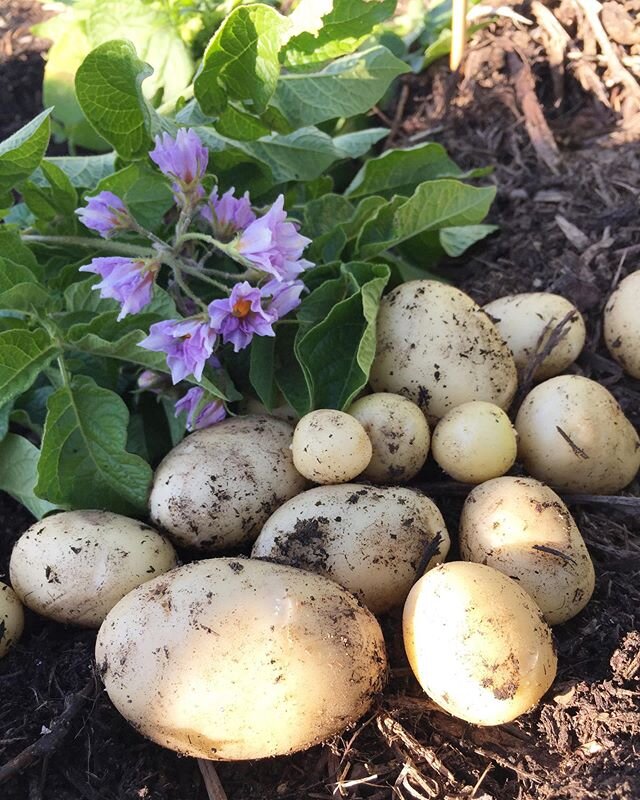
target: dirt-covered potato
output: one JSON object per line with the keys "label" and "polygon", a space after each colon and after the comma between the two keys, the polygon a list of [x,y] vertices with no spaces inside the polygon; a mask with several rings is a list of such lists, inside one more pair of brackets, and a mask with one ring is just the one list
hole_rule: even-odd
{"label": "dirt-covered potato", "polygon": [[451,714],[478,725],[496,725],[511,721],[534,706],[554,681],[557,662],[551,631],[532,598],[510,578],[488,566],[466,562],[453,562],[437,566],[418,581],[408,595],[403,614],[403,633],[406,652],[413,671],[425,692]]}
{"label": "dirt-covered potato", "polygon": [[156,742],[190,756],[216,760],[255,759],[303,750],[341,731],[365,713],[384,684],[386,669],[384,639],[376,619],[351,594],[326,577],[284,566],[250,559],[218,558],[187,564],[131,592],[112,610],[99,631],[95,658],[110,698],[122,715],[141,733]]}
{"label": "dirt-covered potato", "polygon": [[0,582],[0,658],[4,657],[7,653],[16,643],[19,639],[22,633],[24,625],[24,614],[22,604],[13,590],[7,585]]}
{"label": "dirt-covered potato", "polygon": [[604,387],[592,380],[577,375],[564,375],[548,380],[534,388],[524,400],[516,418],[519,457],[529,475],[562,490],[593,493],[614,493],[625,487],[635,476],[640,465],[640,438],[614,398]]}
{"label": "dirt-covered potato", "polygon": [[555,328],[569,314],[573,314],[563,328],[562,337],[534,372],[533,377],[537,380],[544,380],[564,372],[578,357],[584,346],[586,334],[584,319],[572,303],[562,296],[546,292],[535,292],[505,296],[485,305],[484,309],[492,319],[498,331],[513,353],[519,372],[525,371],[534,355],[546,346]]}
{"label": "dirt-covered potato", "polygon": [[401,284],[383,299],[378,317],[376,355],[371,371],[370,382],[375,391],[399,393],[416,402],[426,415],[430,423],[437,421],[453,407],[472,400],[483,400],[494,403],[505,409],[509,406],[517,388],[517,373],[512,354],[485,312],[467,295],[454,287],[432,280],[417,280]]}
{"label": "dirt-covered potato", "polygon": [[481,401],[472,401],[458,406],[447,413],[438,423],[434,431],[432,442],[432,452],[435,460],[444,471],[456,480],[468,483],[480,483],[502,475],[508,471],[514,463],[517,455],[517,436],[508,416],[502,409],[494,404]]}
{"label": "dirt-covered potato", "polygon": [[295,429],[291,449],[295,466],[299,473],[313,482],[321,484],[335,484],[349,481],[362,473],[372,458],[372,445],[363,426],[353,416],[336,410],[320,409],[309,413],[300,420]]}
{"label": "dirt-covered potato", "polygon": [[256,415],[228,419],[214,426],[191,434],[167,455],[156,470],[150,497],[151,520],[179,544],[209,552],[216,552],[253,542],[266,518],[281,504],[305,488],[305,480],[294,467],[290,449],[293,430],[288,423],[267,415]]}
{"label": "dirt-covered potato", "polygon": [[348,413],[356,418],[363,426],[372,444],[373,454],[371,460],[361,476],[377,483],[395,483],[406,482],[415,476],[423,466],[428,455],[430,442],[429,426],[423,413],[415,403],[400,395],[389,393],[374,393],[358,400],[348,409]]}
{"label": "dirt-covered potato", "polygon": [[531,478],[501,477],[478,486],[469,494],[464,505],[460,523],[460,553],[464,560],[486,564],[515,579],[534,599],[550,626],[569,620],[585,607],[592,595],[595,581],[594,568],[585,543],[573,518],[559,496],[545,485]]}
{"label": "dirt-covered potato", "polygon": [[[253,548],[252,557],[263,558],[323,574],[333,579],[358,596],[371,611],[378,614],[403,603],[413,583],[421,572],[443,561],[449,551],[450,541],[442,515],[431,500],[417,491],[405,488],[364,486],[359,484],[317,487],[301,494],[286,503],[269,518]],[[423,557],[431,544],[434,548],[428,563],[423,563]]]}
{"label": "dirt-covered potato", "polygon": [[83,510],[57,513],[32,525],[16,542],[10,559],[10,576],[13,587],[24,604],[37,613],[60,622],[98,628],[108,612],[127,593],[141,584],[175,567],[178,562],[172,544],[152,528],[137,521],[114,513],[97,510]]}
{"label": "dirt-covered potato", "polygon": [[605,341],[610,354],[622,367],[628,374],[635,378],[640,379],[640,315],[638,311],[640,307],[640,269],[624,278],[609,299],[604,311],[603,330]]}

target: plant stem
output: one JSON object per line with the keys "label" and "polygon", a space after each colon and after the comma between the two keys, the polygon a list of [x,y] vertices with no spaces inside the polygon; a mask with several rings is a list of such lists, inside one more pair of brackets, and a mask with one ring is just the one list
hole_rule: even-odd
{"label": "plant stem", "polygon": [[175,280],[183,294],[196,303],[198,307],[205,311],[207,310],[207,306],[188,286],[181,273],[180,268],[172,267],[173,275]]}
{"label": "plant stem", "polygon": [[178,248],[183,242],[190,241],[199,241],[204,242],[214,247],[247,269],[255,269],[255,266],[247,259],[242,256],[230,246],[206,234],[194,233],[189,233],[183,235],[177,239],[175,247]]}
{"label": "plant stem", "polygon": [[155,254],[149,248],[87,237],[63,236],[31,235],[22,235],[22,241],[27,242],[60,245],[67,245],[107,250],[115,254],[142,257],[151,257]]}
{"label": "plant stem", "polygon": [[[204,274],[202,271],[185,266],[181,267],[181,271],[188,275],[189,275],[209,284],[223,291],[227,294],[229,294],[231,290],[228,286],[212,278],[207,274]],[[237,277],[226,273],[216,271],[216,274],[220,275],[228,279]]]}

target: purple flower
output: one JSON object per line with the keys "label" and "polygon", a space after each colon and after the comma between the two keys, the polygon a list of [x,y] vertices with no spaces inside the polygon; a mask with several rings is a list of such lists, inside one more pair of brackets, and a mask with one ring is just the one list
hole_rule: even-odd
{"label": "purple flower", "polygon": [[223,420],[226,416],[226,410],[222,402],[216,400],[202,406],[201,404],[205,394],[203,389],[199,387],[194,387],[187,392],[182,399],[175,404],[175,414],[176,418],[180,414],[186,412],[187,416],[186,426],[189,431],[193,431],[211,426]]}
{"label": "purple flower", "polygon": [[311,240],[299,234],[297,226],[293,223],[287,221],[287,216],[284,210],[284,196],[281,194],[266,214],[252,222],[239,237],[235,245],[237,252],[255,264],[258,269],[271,275],[279,281],[290,281],[296,278],[302,271],[313,266],[313,263],[301,258],[303,251]]}
{"label": "purple flower", "polygon": [[224,342],[232,342],[236,353],[249,345],[254,335],[265,336],[275,336],[272,325],[276,318],[262,307],[263,296],[261,290],[251,286],[247,281],[234,285],[230,298],[211,301],[208,308],[211,326],[222,335]]}
{"label": "purple flower", "polygon": [[132,220],[128,211],[122,200],[114,194],[108,191],[102,191],[97,196],[87,198],[87,207],[76,209],[75,213],[86,227],[97,232],[104,238],[110,238],[120,231],[131,229]]}
{"label": "purple flower", "polygon": [[162,395],[164,390],[166,390],[169,386],[169,378],[165,375],[148,369],[142,371],[138,377],[137,383],[139,391],[148,391],[157,395]]}
{"label": "purple flower", "polygon": [[268,312],[277,319],[284,317],[291,311],[300,305],[300,296],[305,288],[304,282],[298,280],[281,283],[274,279],[270,281],[261,288],[263,296],[267,297],[270,296],[270,300],[268,306]]}
{"label": "purple flower", "polygon": [[134,259],[114,256],[94,258],[90,264],[79,268],[79,272],[90,272],[100,275],[103,280],[91,288],[99,290],[101,298],[110,298],[118,301],[122,307],[117,319],[119,321],[129,314],[136,314],[151,302],[155,278],[160,268],[160,263],[152,259]]}
{"label": "purple flower", "polygon": [[215,187],[209,198],[208,205],[201,211],[201,215],[213,228],[216,238],[222,241],[230,241],[236,233],[244,229],[256,220],[256,215],[251,207],[249,193],[245,192],[244,196],[238,198],[234,196],[235,188],[230,189],[219,198],[218,193],[218,187]]}
{"label": "purple flower", "polygon": [[151,326],[148,337],[138,344],[142,347],[151,351],[167,353],[167,364],[170,369],[174,385],[192,373],[197,380],[201,379],[205,364],[212,354],[216,339],[216,333],[210,326],[208,322],[201,319],[192,320],[172,320],[160,322]]}
{"label": "purple flower", "polygon": [[149,153],[150,157],[163,173],[174,180],[172,187],[176,201],[184,205],[188,204],[192,205],[203,196],[204,191],[199,183],[205,174],[208,162],[208,151],[196,133],[190,129],[179,129],[174,140],[167,132],[155,138],[155,148]]}

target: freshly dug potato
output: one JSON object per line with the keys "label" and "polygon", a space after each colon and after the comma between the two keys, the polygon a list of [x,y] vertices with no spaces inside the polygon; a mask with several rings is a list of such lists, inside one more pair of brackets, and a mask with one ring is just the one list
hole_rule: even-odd
{"label": "freshly dug potato", "polygon": [[372,456],[372,445],[363,426],[353,416],[336,410],[320,409],[309,413],[300,420],[295,429],[291,449],[295,466],[299,473],[313,482],[321,484],[334,484],[349,481],[359,475],[368,465]]}
{"label": "freshly dug potato", "polygon": [[516,418],[519,456],[527,472],[532,476],[562,490],[593,493],[614,493],[625,487],[635,476],[640,465],[640,438],[614,398],[604,387],[592,380],[577,375],[564,375],[548,380],[534,388],[524,400]]}
{"label": "freshly dug potato", "polygon": [[638,312],[640,305],[640,269],[624,278],[609,299],[604,311],[604,320],[603,329],[605,341],[610,354],[622,367],[628,374],[635,378],[640,379],[640,316]]}
{"label": "freshly dug potato", "polygon": [[154,577],[174,568],[177,563],[176,553],[170,543],[152,528],[137,521],[114,513],[96,510],[84,510],[58,513],[32,525],[16,542],[10,559],[10,574],[12,585],[23,603],[37,613],[60,622],[98,628],[114,605],[131,590]]}
{"label": "freshly dug potato", "polygon": [[448,712],[469,722],[480,725],[496,725],[511,721],[534,706],[550,686],[555,677],[557,661],[551,633],[533,599],[510,578],[488,566],[464,562],[452,562],[435,567],[417,582],[408,596],[403,615],[403,629],[405,648],[412,669],[425,692]]}
{"label": "freshly dug potato", "polygon": [[504,409],[508,408],[517,388],[517,373],[512,354],[485,312],[467,295],[454,287],[432,280],[418,280],[404,283],[383,298],[378,316],[376,356],[371,371],[370,382],[375,391],[400,393],[417,403],[432,424],[443,416],[452,408],[470,400],[483,400],[494,403]]}
{"label": "freshly dug potato", "polygon": [[351,594],[327,578],[284,566],[246,559],[218,558],[187,564],[131,592],[109,614],[99,632],[96,647],[96,661],[112,703],[137,730],[152,740],[186,755],[215,760],[255,759],[303,750],[346,728],[366,711],[385,682],[386,658],[383,637],[377,621]]}
{"label": "freshly dug potato", "polygon": [[428,455],[430,442],[430,431],[425,416],[417,405],[401,395],[389,393],[374,393],[358,400],[348,409],[348,413],[356,418],[363,426],[372,444],[373,452],[372,458],[361,476],[377,483],[395,483],[406,482],[415,476],[422,468]]}
{"label": "freshly dug potato", "polygon": [[[328,576],[358,596],[372,612],[379,614],[403,603],[413,583],[420,573],[445,560],[451,542],[442,516],[431,500],[414,489],[364,486],[359,484],[344,484],[337,486],[321,486],[303,493],[284,504],[267,521],[253,548],[252,556],[290,565]],[[434,552],[427,564],[421,563],[427,548],[433,542]]]}
{"label": "freshly dug potato", "polygon": [[558,495],[545,485],[531,478],[501,477],[478,486],[468,496],[463,508],[460,525],[460,553],[464,560],[486,564],[515,579],[534,598],[549,625],[559,624],[572,618],[585,607],[592,595],[595,581],[594,568],[585,543],[572,516]]}
{"label": "freshly dug potato", "polygon": [[584,346],[586,334],[586,329],[583,317],[571,302],[559,295],[546,292],[535,292],[504,296],[484,306],[485,312],[489,314],[498,331],[513,353],[516,365],[520,372],[524,371],[535,354],[546,346],[555,327],[572,311],[573,315],[563,328],[563,336],[534,372],[533,377],[538,381],[553,377],[565,371],[578,357]]}
{"label": "freshly dug potato", "polygon": [[177,543],[207,552],[214,552],[243,545],[254,540],[265,520],[279,505],[305,488],[305,480],[295,469],[290,451],[293,429],[287,422],[266,415],[229,418],[212,427],[191,434],[168,454],[157,468],[150,497],[150,518]]}
{"label": "freshly dug potato", "polygon": [[433,456],[440,467],[454,479],[467,483],[480,483],[502,475],[508,471],[514,463],[517,455],[517,436],[508,416],[502,409],[494,404],[481,401],[472,401],[458,406],[447,413],[438,423],[433,434],[432,447]]}
{"label": "freshly dug potato", "polygon": [[7,585],[0,582],[0,658],[4,657],[7,653],[16,643],[19,639],[23,631],[24,625],[24,614],[22,606],[15,592]]}

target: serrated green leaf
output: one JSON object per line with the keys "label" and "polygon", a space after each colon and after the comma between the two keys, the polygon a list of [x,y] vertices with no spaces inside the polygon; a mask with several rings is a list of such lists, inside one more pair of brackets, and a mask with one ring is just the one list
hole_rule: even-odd
{"label": "serrated green leaf", "polygon": [[30,511],[37,519],[41,519],[44,515],[59,507],[37,497],[34,490],[37,478],[37,466],[40,456],[40,452],[37,447],[23,437],[15,434],[9,433],[0,443],[0,490],[7,492]]}
{"label": "serrated green leaf", "polygon": [[27,390],[34,382],[42,370],[49,365],[58,354],[58,350],[46,332],[42,330],[11,330],[0,333],[0,405],[5,405]]}
{"label": "serrated green leaf", "polygon": [[52,394],[48,402],[48,409],[38,470],[37,494],[66,508],[102,508],[118,513],[144,515],[147,509],[147,500],[152,478],[152,470],[146,462],[125,450],[129,413],[122,399],[115,393],[97,386],[91,379],[79,376]]}
{"label": "serrated green leaf", "polygon": [[30,176],[39,165],[46,151],[50,135],[50,122],[49,117],[52,109],[47,109],[40,114],[7,139],[0,143],[0,194],[9,191],[21,181]]}

